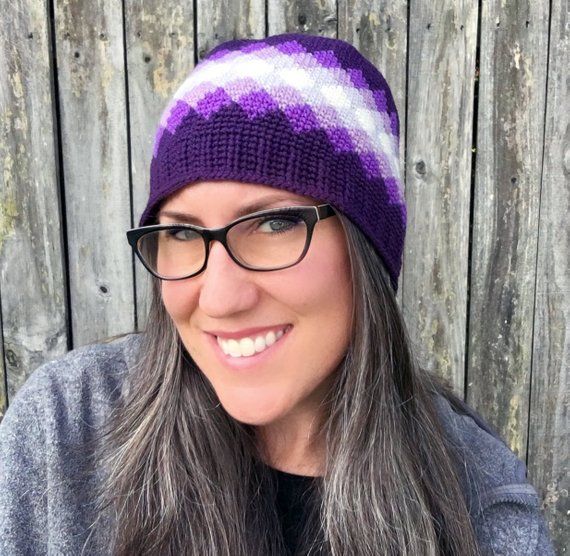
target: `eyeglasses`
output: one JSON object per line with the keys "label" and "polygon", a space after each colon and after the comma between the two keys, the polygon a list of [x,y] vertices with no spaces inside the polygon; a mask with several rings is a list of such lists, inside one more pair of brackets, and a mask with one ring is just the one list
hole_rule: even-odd
{"label": "eyeglasses", "polygon": [[140,260],[150,273],[162,280],[179,280],[192,277],[202,272],[206,268],[211,240],[217,240],[223,245],[232,259],[240,266],[249,270],[268,271],[283,269],[296,265],[305,257],[310,244],[315,224],[320,221],[336,214],[331,205],[324,204],[317,206],[297,206],[263,210],[240,218],[221,228],[212,229],[188,224],[160,224],[131,229],[126,234],[129,243]]}

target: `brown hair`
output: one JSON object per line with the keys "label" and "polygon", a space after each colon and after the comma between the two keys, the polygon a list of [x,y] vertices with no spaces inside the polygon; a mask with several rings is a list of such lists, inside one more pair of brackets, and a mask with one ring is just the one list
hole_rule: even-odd
{"label": "brown hair", "polygon": [[[476,556],[479,552],[457,471],[459,462],[442,429],[433,400],[436,394],[457,401],[447,382],[420,368],[414,359],[403,319],[380,257],[359,229],[339,214],[345,229],[352,270],[354,308],[351,344],[323,406],[326,415],[321,431],[326,439],[326,472],[315,488],[313,517],[306,525],[307,554],[426,555],[451,554]],[[101,438],[100,456],[108,465],[108,475],[100,494],[100,510],[111,510],[115,555],[146,555],[277,556],[286,552],[275,504],[275,483],[269,468],[262,464],[254,427],[234,421],[219,404],[214,390],[188,355],[162,303],[158,281],[154,283],[153,296],[138,368]]]}

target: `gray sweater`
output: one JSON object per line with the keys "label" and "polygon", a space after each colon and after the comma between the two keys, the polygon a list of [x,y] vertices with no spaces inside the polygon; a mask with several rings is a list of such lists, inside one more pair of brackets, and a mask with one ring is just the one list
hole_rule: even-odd
{"label": "gray sweater", "polygon": [[[94,436],[120,393],[125,378],[135,359],[141,337],[130,335],[113,342],[83,347],[37,369],[15,396],[0,426],[0,556],[53,554],[51,555],[109,554],[109,529],[101,519],[95,526],[94,490],[102,476],[99,470],[87,472],[86,450],[82,449]],[[444,398],[439,398],[437,405],[446,433],[465,455],[461,476],[476,534],[483,554],[518,555],[554,555],[536,491],[525,479],[526,467],[474,412],[471,416],[456,413]]]}

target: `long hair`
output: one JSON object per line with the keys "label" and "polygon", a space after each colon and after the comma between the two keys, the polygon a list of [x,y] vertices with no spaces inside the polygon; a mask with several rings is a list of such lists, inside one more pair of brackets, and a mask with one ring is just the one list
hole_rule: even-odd
{"label": "long hair", "polygon": [[[308,554],[421,556],[452,555],[473,556],[480,555],[457,470],[460,463],[439,422],[433,399],[437,393],[456,400],[448,383],[420,367],[413,356],[407,331],[380,257],[365,237],[345,216],[339,214],[346,236],[353,282],[353,331],[347,354],[335,372],[333,384],[321,407],[325,415],[320,432],[326,441],[326,471],[316,483],[311,514],[303,536]],[[222,408],[212,387],[188,355],[161,300],[159,284],[156,280],[137,368],[130,374],[128,386],[101,436],[100,457],[107,465],[106,479],[100,488],[100,509],[112,512],[114,555],[278,556],[286,553],[276,506],[276,482],[268,466],[263,464],[255,427],[237,422]]]}

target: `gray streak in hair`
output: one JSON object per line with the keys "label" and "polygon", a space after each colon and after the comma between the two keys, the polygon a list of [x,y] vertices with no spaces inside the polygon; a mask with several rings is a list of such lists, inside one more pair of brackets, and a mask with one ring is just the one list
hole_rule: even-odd
{"label": "gray streak in hair", "polygon": [[[317,483],[309,503],[313,517],[306,521],[304,554],[433,556],[442,554],[475,556],[479,553],[457,472],[458,461],[438,421],[432,397],[437,393],[454,398],[450,386],[432,373],[421,369],[411,353],[410,342],[388,278],[379,256],[361,232],[346,217],[339,215],[345,229],[352,270],[354,307],[352,341],[323,405],[324,418],[317,431],[326,439],[326,473]],[[276,485],[257,441],[255,428],[235,421],[222,408],[213,389],[187,353],[163,305],[156,280],[139,366],[130,376],[130,385],[100,437],[99,458],[107,464],[106,480],[101,488],[99,510],[109,512],[115,555],[276,556],[285,554],[285,546],[275,505]]]}

